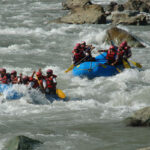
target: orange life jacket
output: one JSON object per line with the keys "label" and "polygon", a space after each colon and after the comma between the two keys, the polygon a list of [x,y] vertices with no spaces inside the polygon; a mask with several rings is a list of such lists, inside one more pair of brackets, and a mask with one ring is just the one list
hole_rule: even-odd
{"label": "orange life jacket", "polygon": [[81,60],[81,59],[85,57],[85,53],[84,55],[83,51],[82,51],[78,53],[75,53],[73,59],[74,57],[75,62],[77,62]]}
{"label": "orange life jacket", "polygon": [[7,78],[7,76],[5,74],[2,78],[0,75],[0,83],[5,84],[7,84],[8,83]]}
{"label": "orange life jacket", "polygon": [[111,50],[108,50],[106,58],[108,60],[115,61],[116,52]]}
{"label": "orange life jacket", "polygon": [[46,88],[54,88],[53,76],[48,77],[50,78],[46,78]]}
{"label": "orange life jacket", "polygon": [[123,56],[125,52],[123,49],[121,50],[118,49],[117,52],[117,56],[118,54],[119,58],[123,58]]}

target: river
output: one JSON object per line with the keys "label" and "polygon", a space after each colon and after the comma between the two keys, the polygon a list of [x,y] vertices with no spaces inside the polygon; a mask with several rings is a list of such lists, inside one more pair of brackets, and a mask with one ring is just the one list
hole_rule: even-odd
{"label": "river", "polygon": [[[24,92],[25,96],[19,100],[1,103],[6,100],[0,96],[0,149],[2,149],[8,139],[17,135],[24,135],[42,141],[44,144],[37,148],[37,150],[121,150],[135,150],[138,148],[145,147],[150,145],[149,140],[150,135],[149,128],[138,128],[126,127],[123,121],[126,117],[130,116],[134,111],[150,105],[150,55],[149,51],[150,47],[150,25],[146,26],[127,26],[119,25],[118,27],[127,31],[137,36],[147,48],[132,48],[132,60],[139,62],[143,65],[142,70],[134,69],[128,69],[117,75],[110,77],[101,77],[91,80],[78,78],[72,76],[71,72],[66,74],[64,72],[71,64],[72,49],[77,42],[85,41],[89,44],[93,44],[96,48],[93,52],[94,56],[98,55],[97,50],[110,47],[102,42],[106,31],[112,25],[94,25],[86,24],[82,25],[60,24],[49,24],[49,21],[57,18],[66,14],[67,10],[62,10],[61,0],[0,0],[0,66],[6,68],[8,73],[13,69],[17,70],[18,74],[31,75],[34,70],[41,68],[44,73],[47,69],[51,68],[57,76],[58,88],[62,89],[66,94],[68,98],[69,102],[57,101],[51,103],[44,98],[42,94],[33,91],[33,96],[31,97],[24,86],[18,87],[18,89]],[[95,0],[92,2],[106,4],[105,0]],[[124,2],[122,1],[116,0],[116,2]]]}

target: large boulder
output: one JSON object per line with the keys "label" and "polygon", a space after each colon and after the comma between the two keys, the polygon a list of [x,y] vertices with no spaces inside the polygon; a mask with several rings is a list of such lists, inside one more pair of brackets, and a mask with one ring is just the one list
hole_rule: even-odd
{"label": "large boulder", "polygon": [[43,143],[37,140],[32,139],[25,136],[17,136],[15,137],[9,141],[5,147],[5,149],[3,150],[33,150],[36,146],[40,146],[38,145]]}
{"label": "large boulder", "polygon": [[148,24],[146,16],[141,14],[137,15],[139,13],[136,11],[125,11],[121,12],[115,11],[117,12],[113,12],[112,15],[111,20],[112,18],[112,22],[113,24],[117,24],[132,25],[146,25]]}
{"label": "large boulder", "polygon": [[114,27],[110,28],[107,32],[106,39],[105,37],[105,42],[107,42],[107,43],[111,41],[112,39],[116,45],[119,45],[121,42],[126,40],[127,41],[129,46],[134,47],[146,47],[135,38],[137,37],[135,37],[126,31],[116,27]]}
{"label": "large boulder", "polygon": [[127,126],[150,126],[150,107],[146,107],[146,108],[141,109],[137,111],[133,114],[134,115],[130,117],[126,119],[125,118],[125,122]]}
{"label": "large boulder", "polygon": [[90,0],[64,0],[66,1],[62,2],[62,7],[63,5],[64,9],[73,9],[75,7],[82,7],[86,5],[91,5],[92,4]]}
{"label": "large boulder", "polygon": [[91,5],[87,5],[83,7],[77,7],[73,9],[72,9],[71,13],[70,13],[67,15],[63,17],[53,21],[52,22],[60,23],[77,24],[83,24],[87,23],[92,24],[105,24],[106,22],[106,18],[103,7],[99,5],[95,4]]}
{"label": "large boulder", "polygon": [[129,1],[124,4],[124,8],[127,10],[136,10],[142,12],[150,13],[150,1],[148,0],[127,0]]}

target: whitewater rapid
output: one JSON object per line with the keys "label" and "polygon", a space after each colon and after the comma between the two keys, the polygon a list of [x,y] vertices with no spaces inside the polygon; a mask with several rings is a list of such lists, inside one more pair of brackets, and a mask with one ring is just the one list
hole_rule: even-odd
{"label": "whitewater rapid", "polygon": [[[70,71],[67,75],[64,71],[71,65],[72,50],[76,43],[84,41],[96,47],[92,53],[94,57],[98,55],[97,49],[105,49],[110,46],[103,42],[107,31],[112,25],[93,25],[49,24],[49,21],[57,18],[67,13],[66,10],[62,10],[61,0],[23,0],[2,0],[0,4],[0,61],[1,67],[6,68],[8,73],[12,70],[17,70],[18,74],[23,73],[23,75],[31,75],[34,70],[37,71],[40,67],[44,74],[47,69],[51,68],[57,76],[58,88],[63,90],[63,92],[67,94],[68,102],[58,101],[50,102],[40,93],[34,90],[29,94],[26,86],[17,86],[16,90],[24,93],[24,97],[19,100],[13,101],[7,101],[2,95],[0,98],[0,150],[4,147],[5,143],[8,139],[17,135],[25,135],[45,142],[38,150],[48,150],[50,146],[51,149],[86,150],[96,149],[127,150],[138,148],[149,144],[149,133],[148,129],[127,128],[123,123],[124,119],[132,114],[136,110],[150,105],[149,96],[150,98],[150,57],[149,53],[150,45],[150,26],[125,26],[119,25],[118,27],[123,29],[138,37],[142,43],[147,47],[143,48],[132,48],[133,55],[131,59],[143,65],[141,71],[137,68],[133,69],[127,69],[115,76],[109,77],[101,77],[90,80],[86,78],[73,77]],[[94,0],[93,2],[105,4],[105,0]]]}

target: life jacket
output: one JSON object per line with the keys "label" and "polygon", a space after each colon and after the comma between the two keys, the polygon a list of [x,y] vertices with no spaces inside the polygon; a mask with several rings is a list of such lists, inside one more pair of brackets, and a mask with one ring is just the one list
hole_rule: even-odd
{"label": "life jacket", "polygon": [[116,52],[111,50],[108,50],[106,58],[108,60],[115,61]]}
{"label": "life jacket", "polygon": [[121,50],[118,49],[117,52],[117,56],[118,54],[119,58],[123,58],[123,56],[125,52],[123,49]]}
{"label": "life jacket", "polygon": [[8,84],[7,77],[6,75],[2,76],[4,77],[0,76],[0,83],[3,84]]}
{"label": "life jacket", "polygon": [[74,57],[75,62],[77,62],[81,60],[81,59],[85,57],[85,53],[84,55],[83,51],[82,51],[78,53],[75,53],[73,59]]}
{"label": "life jacket", "polygon": [[17,77],[11,76],[11,83],[13,84],[17,84],[18,82],[18,77],[16,76]]}
{"label": "life jacket", "polygon": [[29,80],[31,83],[32,81],[32,88],[36,89],[37,87],[38,89],[39,85],[38,81],[34,78],[30,77]]}
{"label": "life jacket", "polygon": [[84,47],[80,47],[78,48],[80,52],[85,50],[85,48]]}
{"label": "life jacket", "polygon": [[46,88],[53,88],[57,85],[56,84],[55,85],[53,80],[54,78],[53,74],[52,76],[46,78]]}

